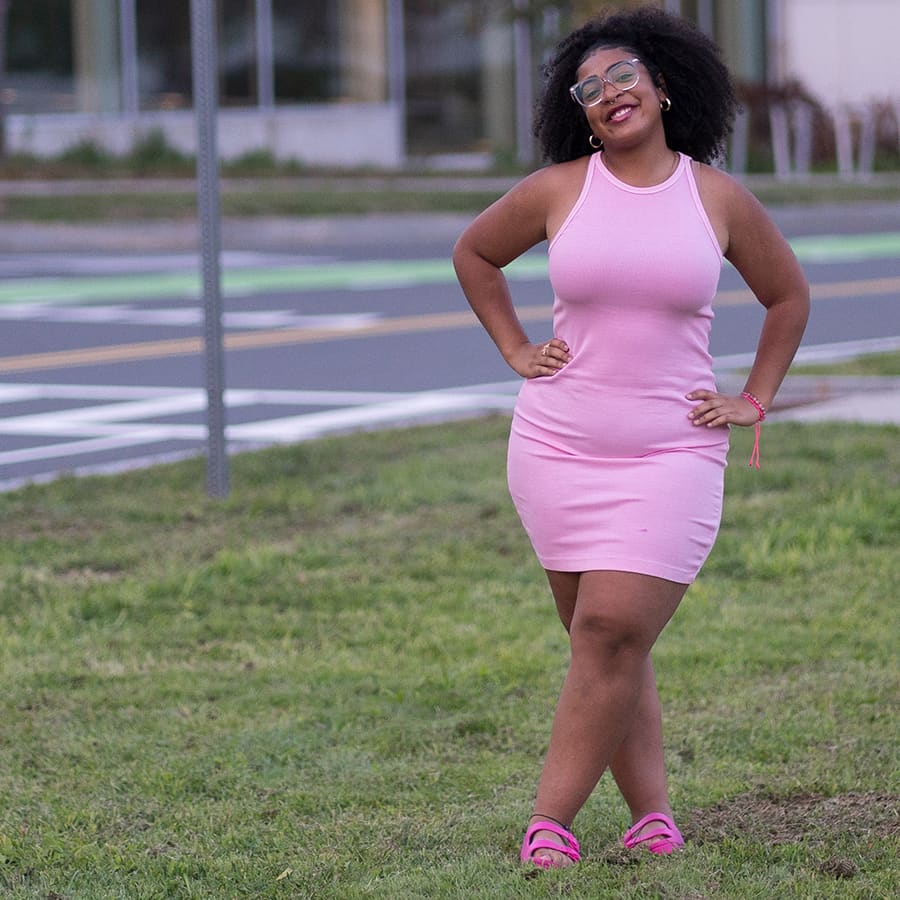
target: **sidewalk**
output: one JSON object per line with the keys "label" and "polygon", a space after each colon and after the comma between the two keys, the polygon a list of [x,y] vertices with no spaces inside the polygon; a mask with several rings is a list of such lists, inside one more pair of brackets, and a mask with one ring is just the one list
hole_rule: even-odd
{"label": "sidewalk", "polygon": [[863,424],[900,425],[900,377],[877,377],[857,378],[834,376],[810,376],[794,375],[786,379],[772,412],[771,421],[820,422],[824,421],[855,422]]}
{"label": "sidewalk", "polygon": [[[369,244],[373,233],[394,243],[451,245],[465,226],[474,218],[476,212],[442,212],[420,213],[399,212],[301,217],[262,216],[249,218],[223,218],[221,226],[223,249],[309,252],[324,247],[351,247]],[[53,223],[0,221],[0,247],[6,252],[34,252],[43,249],[66,252],[173,252],[196,249],[200,241],[196,219],[151,220],[144,221]],[[741,180],[749,189],[783,189],[789,197],[792,188],[826,186],[884,188],[884,199],[835,199],[817,202],[779,202],[765,205],[784,233],[805,233],[819,229],[810,223],[810,210],[813,206],[830,229],[836,221],[849,230],[900,231],[900,203],[890,201],[900,187],[900,172],[883,172],[858,182],[843,182],[834,174],[813,175],[801,182],[780,182],[771,175],[746,175]],[[311,173],[288,176],[246,177],[222,177],[221,193],[244,194],[258,190],[291,193],[326,190],[337,194],[389,190],[438,193],[504,193],[520,179],[519,175],[376,174],[347,176]],[[4,197],[174,193],[194,194],[197,182],[191,177],[118,177],[112,178],[0,179],[0,210]]]}
{"label": "sidewalk", "polygon": [[[475,216],[470,213],[373,213],[349,216],[223,218],[221,222],[222,250],[298,253],[357,248],[388,243],[400,246],[445,245],[448,257],[454,241]],[[147,220],[94,223],[44,223],[0,221],[0,247],[4,253],[65,252],[79,253],[192,252],[199,248],[199,224],[190,220]]]}
{"label": "sidewalk", "polygon": [[[841,376],[788,374],[767,417],[769,422],[822,422],[827,421],[885,425],[900,425],[900,376]],[[719,378],[720,390],[738,392],[743,380],[727,376]]]}

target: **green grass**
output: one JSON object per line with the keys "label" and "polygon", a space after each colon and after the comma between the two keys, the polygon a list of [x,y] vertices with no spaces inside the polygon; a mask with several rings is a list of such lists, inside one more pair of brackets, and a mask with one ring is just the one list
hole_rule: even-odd
{"label": "green grass", "polygon": [[236,457],[232,464],[233,494],[223,502],[204,497],[202,460],[104,478],[68,479],[0,495],[0,893],[9,898],[545,898],[889,898],[900,890],[896,737],[900,435],[897,428],[776,424],[764,429],[764,470],[748,470],[750,430],[735,433],[723,527],[715,551],[655,650],[664,705],[673,803],[690,845],[676,860],[633,859],[615,847],[627,815],[607,778],[576,822],[586,856],[581,867],[526,881],[515,861],[568,652],[540,571],[508,501],[503,473],[507,420],[499,418],[331,439]]}
{"label": "green grass", "polygon": [[[328,179],[322,179],[319,188],[300,185],[294,190],[262,185],[254,192],[223,190],[220,200],[222,214],[230,217],[356,215],[371,213],[426,213],[455,212],[477,214],[500,196],[500,191],[477,189],[422,190],[362,187],[358,190],[330,190]],[[112,220],[193,219],[197,214],[196,198],[190,192],[161,192],[154,193],[85,194],[44,196],[10,196],[0,199],[0,209],[7,220],[42,222],[100,222]],[[765,204],[881,201],[900,200],[900,186],[895,187],[847,186],[837,184],[832,187],[809,189],[793,186],[757,187],[755,192]]]}
{"label": "green grass", "polygon": [[900,372],[900,351],[887,352],[863,355],[843,362],[823,364],[797,364],[792,367],[792,373],[800,375],[825,374],[852,376],[898,376]]}
{"label": "green grass", "polygon": [[766,183],[749,182],[748,186],[759,200],[767,206],[776,206],[790,204],[814,206],[824,204],[883,202],[895,202],[900,200],[900,180],[894,183],[843,181],[835,176],[832,181],[806,184],[800,183],[779,183],[773,179]]}
{"label": "green grass", "polygon": [[[500,196],[500,192],[480,189],[448,190],[383,189],[329,190],[327,179],[323,179],[321,186],[313,189],[300,185],[293,191],[263,185],[255,192],[223,192],[220,201],[224,216],[287,216],[357,215],[376,212],[395,213],[459,212],[477,214]],[[196,198],[188,192],[160,192],[151,194],[91,194],[40,196],[10,196],[0,199],[0,209],[7,220],[45,222],[85,222],[171,218],[191,219],[197,216]],[[900,186],[895,187],[845,186],[837,184],[830,188],[807,189],[793,186],[760,187],[755,189],[761,200],[770,205],[785,203],[855,202],[900,200]]]}
{"label": "green grass", "polygon": [[[220,200],[221,211],[224,216],[312,216],[390,212],[420,213],[435,212],[478,212],[498,198],[499,193],[487,191],[446,192],[430,191],[368,190],[344,192],[325,189],[289,191],[263,188],[254,192],[223,193]],[[43,196],[10,196],[1,201],[7,219],[15,221],[58,222],[103,222],[112,220],[193,219],[197,214],[197,198],[191,193],[160,192],[152,194],[98,194]]]}
{"label": "green grass", "polygon": [[[222,213],[227,216],[287,216],[356,215],[374,212],[451,212],[478,213],[497,198],[501,191],[478,185],[477,173],[462,173],[465,184],[454,183],[454,173],[410,171],[388,172],[362,169],[343,171],[304,167],[295,161],[279,162],[264,150],[222,164]],[[53,159],[42,160],[27,156],[0,157],[0,179],[136,179],[160,177],[183,181],[183,189],[140,193],[91,191],[87,186],[83,193],[0,197],[0,214],[11,221],[84,222],[196,217],[197,207],[192,188],[195,160],[169,147],[160,133],[152,133],[123,156],[112,156],[88,141]],[[900,201],[900,179],[895,166],[879,173],[872,182],[834,178],[805,183],[755,179],[747,183],[766,205]],[[526,175],[526,169],[500,162],[487,174],[512,179]],[[253,179],[253,189],[228,183],[230,179]],[[418,187],[409,180],[424,174],[428,179]],[[449,179],[445,190],[434,185],[445,176]]]}

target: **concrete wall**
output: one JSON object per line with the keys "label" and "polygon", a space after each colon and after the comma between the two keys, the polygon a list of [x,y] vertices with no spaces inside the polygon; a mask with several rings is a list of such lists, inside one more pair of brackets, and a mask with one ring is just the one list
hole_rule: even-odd
{"label": "concrete wall", "polygon": [[782,26],[781,45],[778,49],[780,76],[799,79],[825,107],[866,103],[875,100],[900,99],[900,53],[896,47],[900,30],[900,0],[779,0]]}
{"label": "concrete wall", "polygon": [[[278,160],[296,160],[307,165],[348,167],[369,166],[390,169],[402,166],[404,161],[403,125],[400,110],[390,103],[341,103],[278,108],[268,112],[249,109],[223,109],[219,115],[218,146],[221,159],[230,160],[252,151],[267,150]],[[8,153],[31,153],[39,157],[52,157],[86,140],[115,154],[126,154],[139,138],[157,130],[162,131],[173,148],[192,155],[195,151],[195,120],[192,110],[144,112],[137,118],[115,115],[65,114],[11,115],[6,118],[6,140]]]}

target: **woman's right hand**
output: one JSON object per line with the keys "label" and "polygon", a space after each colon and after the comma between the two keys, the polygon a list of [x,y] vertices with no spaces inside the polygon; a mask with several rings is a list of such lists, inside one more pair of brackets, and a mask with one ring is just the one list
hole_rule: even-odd
{"label": "woman's right hand", "polygon": [[542,344],[525,343],[516,348],[507,360],[508,364],[521,376],[525,378],[535,378],[552,376],[562,369],[571,359],[568,346],[562,339],[554,338]]}

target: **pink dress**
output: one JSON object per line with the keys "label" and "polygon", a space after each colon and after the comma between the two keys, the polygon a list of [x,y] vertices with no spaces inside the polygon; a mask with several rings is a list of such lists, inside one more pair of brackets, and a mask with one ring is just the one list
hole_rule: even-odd
{"label": "pink dress", "polygon": [[566,341],[573,359],[556,376],[526,380],[518,396],[508,449],[508,479],[511,496],[543,568],[562,571],[614,570],[648,574],[684,584],[693,581],[712,547],[720,523],[729,429],[692,426],[687,414],[695,405],[684,394],[698,388],[716,389],[708,343],[723,255],[698,194],[690,159],[682,154],[673,175],[659,185],[639,189],[621,182],[605,167],[600,152],[591,157],[581,195],[549,247],[549,274],[554,293],[554,335]]}

